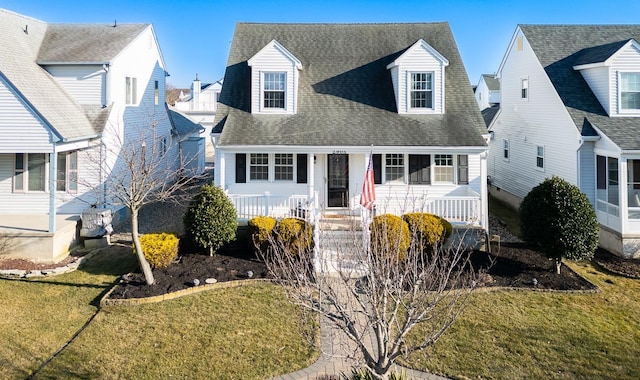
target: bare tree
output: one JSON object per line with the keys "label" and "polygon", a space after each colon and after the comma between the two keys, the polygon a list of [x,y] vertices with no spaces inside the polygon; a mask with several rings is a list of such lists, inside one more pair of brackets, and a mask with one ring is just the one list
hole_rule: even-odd
{"label": "bare tree", "polygon": [[173,138],[167,126],[166,113],[159,115],[151,112],[137,124],[130,123],[126,129],[121,126],[110,125],[103,138],[101,149],[104,151],[96,162],[104,176],[103,181],[103,200],[106,205],[127,207],[131,215],[131,234],[138,260],[147,284],[151,285],[155,282],[151,268],[144,256],[139,239],[139,212],[143,206],[159,202],[182,201],[190,187],[194,186],[197,175],[187,170],[190,161],[196,157],[184,157],[180,154],[177,139]]}
{"label": "bare tree", "polygon": [[166,100],[165,98],[166,103],[172,106],[174,106],[176,101],[178,101],[181,93],[182,89],[176,87],[172,85],[167,83],[166,85],[165,96]]}
{"label": "bare tree", "polygon": [[[470,264],[471,251],[464,248],[461,238],[446,246],[440,243],[428,247],[423,245],[418,236],[412,236],[410,246],[405,255],[400,250],[400,234],[392,233],[382,237],[377,236],[370,245],[361,232],[353,228],[338,241],[327,236],[321,240],[319,258],[310,253],[296,252],[276,237],[271,239],[269,250],[262,255],[269,270],[293,302],[307,312],[315,313],[343,333],[351,343],[351,355],[365,365],[372,374],[380,379],[388,378],[390,369],[400,356],[423,350],[434,344],[459,316],[477,284],[477,273]],[[425,327],[425,335],[408,337],[409,333],[419,324]],[[309,315],[303,315],[303,320],[309,319]]]}

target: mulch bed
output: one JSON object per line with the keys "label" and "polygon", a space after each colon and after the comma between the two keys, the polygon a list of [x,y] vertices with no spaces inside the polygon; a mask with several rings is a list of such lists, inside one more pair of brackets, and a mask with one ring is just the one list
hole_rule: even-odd
{"label": "mulch bed", "polygon": [[598,248],[592,260],[595,264],[612,273],[636,279],[640,279],[640,259],[627,259],[614,255],[603,249]]}

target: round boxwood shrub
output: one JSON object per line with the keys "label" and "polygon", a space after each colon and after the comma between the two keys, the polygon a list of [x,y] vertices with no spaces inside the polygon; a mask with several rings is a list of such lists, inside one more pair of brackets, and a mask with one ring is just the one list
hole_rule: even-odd
{"label": "round boxwood shrub", "polygon": [[416,247],[429,250],[436,244],[442,242],[445,238],[446,230],[442,218],[433,214],[420,212],[416,212],[403,215],[402,219],[407,223],[412,241],[412,244]]}
{"label": "round boxwood shrub", "polygon": [[143,253],[147,261],[152,268],[166,268],[174,260],[178,253],[179,244],[179,240],[177,236],[173,234],[163,233],[153,233],[151,234],[145,234],[140,237],[140,242]]}
{"label": "round boxwood shrub", "polygon": [[448,239],[451,235],[453,231],[453,227],[451,223],[447,220],[443,218],[438,216],[442,224],[444,229],[444,233],[443,240],[444,240]]}
{"label": "round boxwood shrub", "polygon": [[235,239],[237,230],[237,215],[233,204],[221,188],[211,185],[203,185],[198,193],[191,202],[183,218],[186,233],[194,243],[203,248],[208,248],[210,256],[226,243]]}
{"label": "round boxwood shrub", "polygon": [[255,248],[264,253],[266,252],[269,246],[270,239],[272,235],[274,229],[276,225],[276,219],[272,217],[266,216],[259,216],[253,218],[248,221],[249,232],[253,243]]}
{"label": "round boxwood shrub", "polygon": [[383,214],[374,217],[370,225],[371,239],[370,243],[372,252],[377,255],[388,258],[397,258],[404,261],[407,257],[407,250],[409,249],[411,241],[409,228],[407,223],[400,217],[392,214]]}
{"label": "round boxwood shrub", "polygon": [[302,219],[294,218],[284,218],[277,223],[274,229],[274,234],[280,248],[284,249],[289,254],[295,256],[300,255],[298,254],[309,252],[313,245],[313,229],[311,225]]}
{"label": "round boxwood shrub", "polygon": [[598,238],[599,226],[595,212],[586,195],[575,186],[558,177],[554,176],[532,189],[521,203],[519,212],[522,237],[528,243],[536,247],[548,257],[555,259],[557,273],[560,273],[560,264],[563,257],[571,260],[592,259],[598,244]]}

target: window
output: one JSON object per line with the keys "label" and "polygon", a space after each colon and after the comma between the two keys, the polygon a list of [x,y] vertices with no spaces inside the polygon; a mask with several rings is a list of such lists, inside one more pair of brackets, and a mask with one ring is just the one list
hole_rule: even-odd
{"label": "window", "polygon": [[399,181],[404,182],[404,154],[387,154],[385,157],[385,177],[386,181]]}
{"label": "window", "polygon": [[126,77],[126,104],[136,104],[137,102],[137,78],[131,77]]}
{"label": "window", "polygon": [[160,158],[164,157],[168,149],[168,141],[166,136],[158,138],[158,145],[157,150],[158,148],[158,154]]}
{"label": "window", "polygon": [[13,187],[16,192],[26,191],[45,191],[46,187],[46,173],[47,155],[43,153],[32,153],[28,154],[24,153],[15,153],[14,178],[14,183]]}
{"label": "window", "polygon": [[292,181],[293,179],[294,166],[293,161],[293,154],[275,154],[274,160],[275,164],[275,181]]}
{"label": "window", "polygon": [[521,80],[521,99],[528,99],[528,91],[529,83],[528,78],[525,78]]}
{"label": "window", "polygon": [[507,160],[508,161],[510,157],[510,141],[506,139],[503,139],[503,159]]}
{"label": "window", "polygon": [[409,184],[431,184],[430,175],[431,159],[430,155],[409,155]]}
{"label": "window", "polygon": [[66,191],[72,193],[78,192],[78,164],[77,151],[72,152],[68,152],[58,153],[57,158],[57,170],[56,191]]}
{"label": "window", "polygon": [[434,182],[453,182],[453,155],[447,154],[435,154],[434,157]]}
{"label": "window", "polygon": [[544,148],[545,147],[538,145],[536,147],[536,167],[540,169],[544,169]]}
{"label": "window", "polygon": [[467,184],[469,183],[468,176],[468,156],[466,155],[458,155],[458,184]]}
{"label": "window", "polygon": [[640,110],[640,73],[621,73],[621,89],[620,106],[622,110]]}
{"label": "window", "polygon": [[433,108],[433,77],[432,73],[423,73],[411,73],[410,108]]}
{"label": "window", "polygon": [[277,109],[284,109],[285,105],[286,73],[264,73],[264,89],[263,102],[264,108]]}
{"label": "window", "polygon": [[252,153],[250,156],[250,180],[267,181],[268,179],[269,165],[268,154],[264,153]]}
{"label": "window", "polygon": [[154,81],[154,104],[157,105],[159,104],[159,83],[156,79],[156,81]]}
{"label": "window", "polygon": [[619,196],[618,159],[616,158],[597,155],[596,160],[596,165],[597,189],[596,194],[598,202],[597,203],[597,210],[606,212],[606,213],[618,216],[618,210],[617,206],[619,205]]}

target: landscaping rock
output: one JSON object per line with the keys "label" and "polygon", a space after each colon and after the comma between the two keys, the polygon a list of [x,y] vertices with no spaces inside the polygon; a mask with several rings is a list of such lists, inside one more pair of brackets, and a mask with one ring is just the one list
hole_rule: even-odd
{"label": "landscaping rock", "polygon": [[7,277],[21,277],[25,276],[26,272],[25,270],[9,269],[8,270],[4,270],[0,271],[0,276]]}
{"label": "landscaping rock", "polygon": [[213,284],[217,283],[217,279],[213,278],[207,278],[205,281],[206,284]]}

